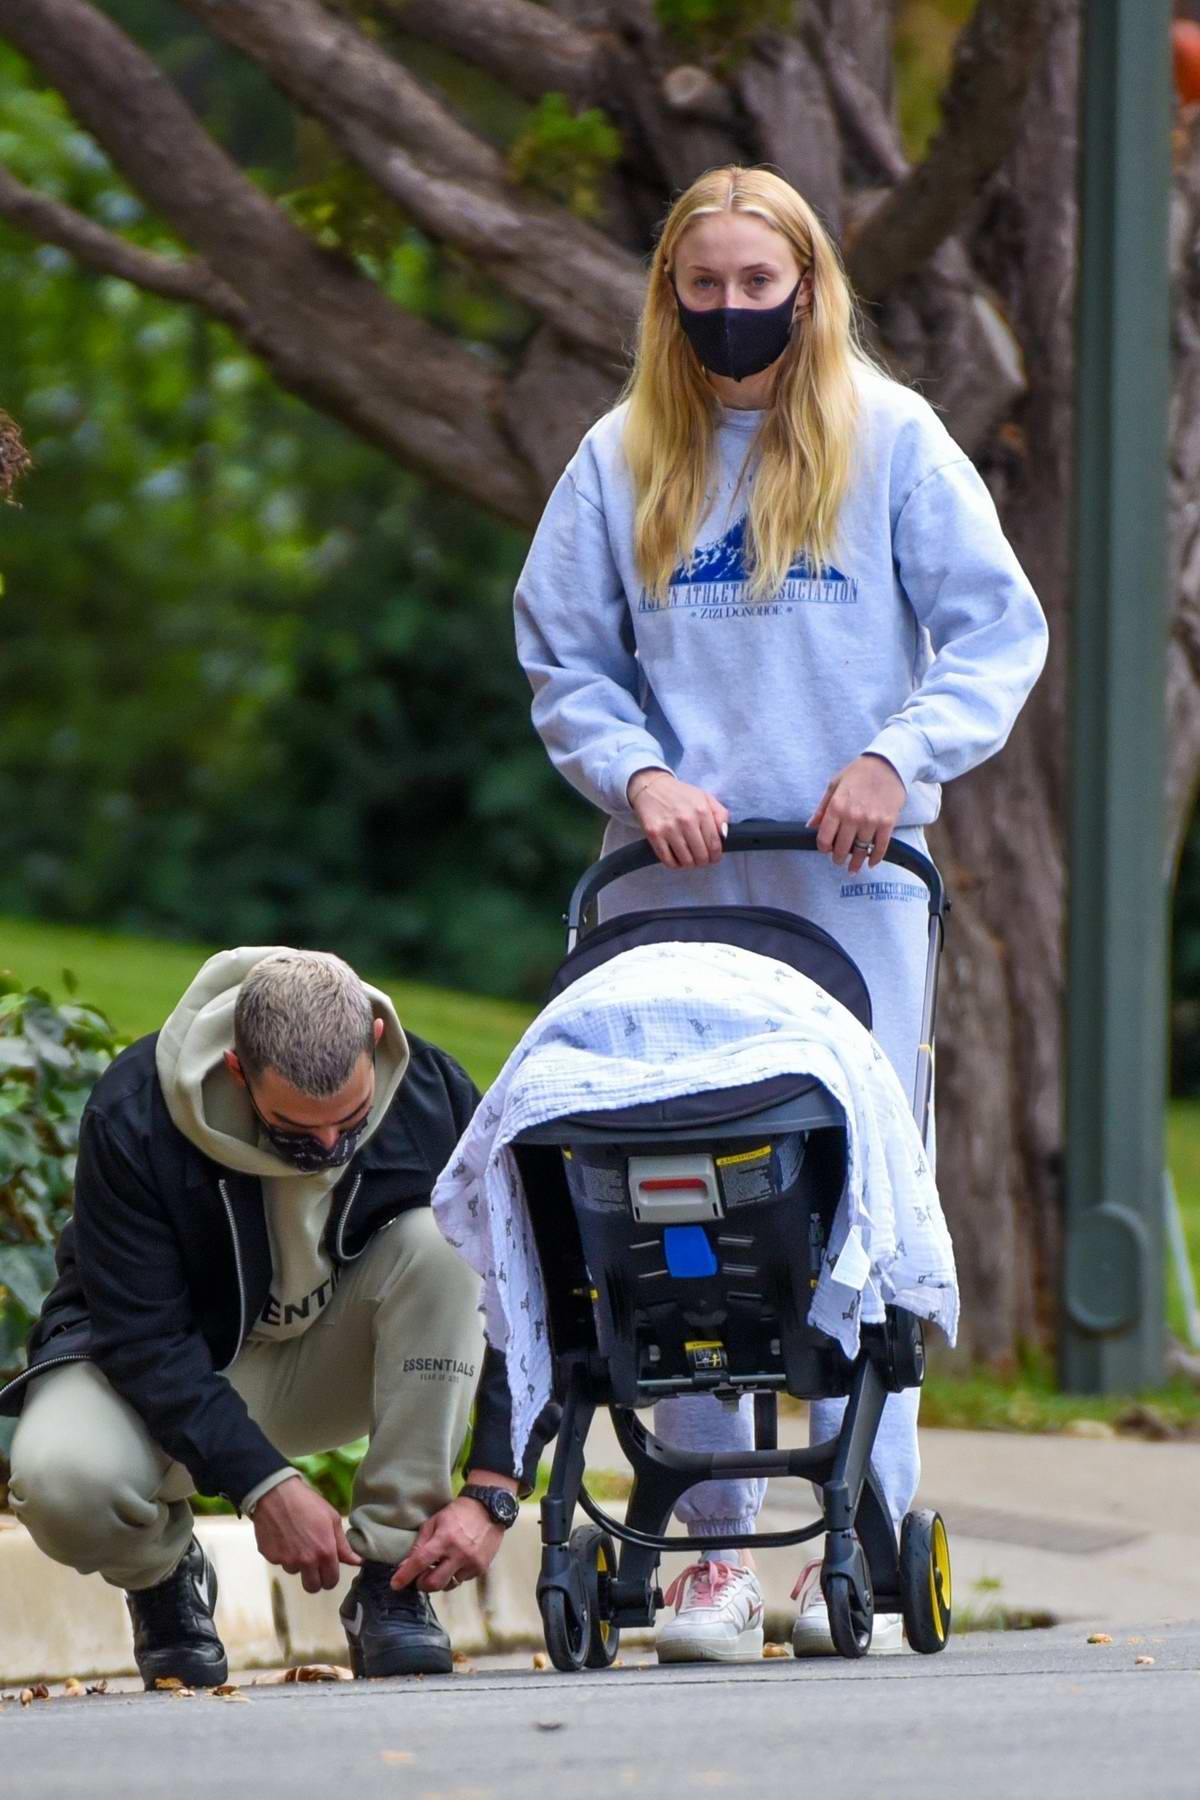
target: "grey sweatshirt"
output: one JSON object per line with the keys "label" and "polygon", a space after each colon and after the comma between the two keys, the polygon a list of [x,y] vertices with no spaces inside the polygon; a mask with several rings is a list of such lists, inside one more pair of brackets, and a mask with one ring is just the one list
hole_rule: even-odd
{"label": "grey sweatshirt", "polygon": [[887,759],[908,789],[899,825],[924,826],[940,811],[940,786],[1000,750],[1046,659],[1047,629],[1039,604],[1005,537],[985,484],[927,403],[913,392],[864,367],[854,473],[839,522],[834,565],[818,575],[799,557],[778,594],[760,603],[748,601],[742,551],[747,483],[753,480],[761,412],[720,409],[712,494],[690,565],[677,569],[661,603],[646,595],[633,561],[633,488],[621,443],[626,409],[618,406],[591,428],[548,501],[516,590],[517,651],[533,688],[533,720],[557,769],[588,798],[623,825],[635,824],[625,796],[628,780],[642,767],[661,766],[719,796],[735,816],[808,819],[835,773],[867,750]]}

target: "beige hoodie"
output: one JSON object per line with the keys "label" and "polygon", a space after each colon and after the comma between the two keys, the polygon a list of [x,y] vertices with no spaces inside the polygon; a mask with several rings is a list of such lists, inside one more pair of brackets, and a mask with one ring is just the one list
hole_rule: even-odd
{"label": "beige hoodie", "polygon": [[[305,1175],[277,1155],[263,1134],[246,1093],[225,1068],[223,1052],[233,1048],[233,1016],[239,985],[252,968],[277,948],[238,948],[213,955],[205,964],[160,1032],[156,1053],[157,1071],[172,1120],[196,1147],[224,1167],[261,1177],[274,1273],[269,1297],[249,1337],[276,1341],[301,1334],[329,1303],[338,1275],[322,1243],[335,1187],[347,1172],[344,1167]],[[390,1105],[407,1069],[409,1047],[390,999],[383,993],[364,983],[376,1017],[384,1020],[384,1031],[377,1048],[375,1093],[363,1142],[374,1132]]]}

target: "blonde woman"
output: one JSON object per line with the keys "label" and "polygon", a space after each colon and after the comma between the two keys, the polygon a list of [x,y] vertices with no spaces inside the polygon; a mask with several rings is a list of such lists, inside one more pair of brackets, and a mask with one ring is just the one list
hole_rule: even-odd
{"label": "blonde woman", "polygon": [[[606,851],[644,837],[675,877],[650,870],[613,885],[610,909],[712,902],[769,904],[806,915],[831,932],[861,966],[873,998],[876,1035],[908,1088],[915,1074],[926,944],[925,888],[881,860],[893,835],[921,850],[944,784],[1001,748],[1046,658],[1046,623],[978,474],[924,400],[875,369],[857,346],[849,287],[831,243],[805,199],[774,173],[731,167],[706,173],[671,208],[652,260],[634,370],[622,402],[589,431],[550,499],[516,591],[517,649],[534,691],[533,720],[557,769],[609,817]],[[761,1654],[762,1593],[751,1560],[732,1549],[704,1556],[677,1585],[677,1612],[658,1637],[660,1660],[744,1660]],[[874,1461],[895,1520],[909,1508],[919,1478],[916,1389],[888,1398]],[[702,1395],[663,1403],[655,1427],[670,1443],[730,1450],[751,1443],[752,1419]],[[763,1492],[757,1483],[724,1481],[694,1487],[677,1509],[694,1536],[752,1532]],[[806,819],[826,855],[721,856],[730,819]],[[833,1650],[813,1569],[800,1578],[796,1654]],[[836,1431],[840,1401],[811,1406],[814,1442]],[[876,1619],[875,1648],[901,1647],[900,1619]]]}

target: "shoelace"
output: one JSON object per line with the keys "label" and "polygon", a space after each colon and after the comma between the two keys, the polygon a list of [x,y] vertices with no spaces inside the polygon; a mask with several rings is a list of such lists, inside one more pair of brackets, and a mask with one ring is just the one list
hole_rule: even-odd
{"label": "shoelace", "polygon": [[808,1595],[806,1591],[809,1587],[811,1579],[815,1572],[819,1573],[822,1565],[820,1561],[812,1561],[805,1566],[791,1592],[791,1599],[796,1600],[807,1599]]}
{"label": "shoelace", "polygon": [[143,1630],[152,1636],[176,1635],[189,1629],[196,1629],[202,1609],[199,1595],[196,1590],[196,1578],[205,1572],[204,1562],[194,1567],[190,1550],[168,1577],[154,1587],[135,1591],[130,1597],[137,1618]]}
{"label": "shoelace", "polygon": [[740,1565],[733,1565],[720,1561],[701,1561],[686,1568],[672,1581],[665,1595],[665,1604],[674,1605],[678,1614],[684,1603],[686,1584],[694,1578],[696,1591],[687,1598],[702,1606],[712,1606],[718,1603],[723,1589],[734,1579],[744,1572]]}
{"label": "shoelace", "polygon": [[413,1616],[418,1622],[425,1623],[430,1621],[431,1612],[429,1599],[424,1593],[410,1586],[399,1590],[390,1588],[390,1567],[383,1576],[360,1583],[360,1593],[374,1604],[378,1611],[387,1617]]}

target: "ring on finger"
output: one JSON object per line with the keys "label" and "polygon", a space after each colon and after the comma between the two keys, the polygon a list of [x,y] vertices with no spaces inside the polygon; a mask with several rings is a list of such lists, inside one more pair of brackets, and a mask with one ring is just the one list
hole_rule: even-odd
{"label": "ring on finger", "polygon": [[866,841],[859,839],[855,839],[852,846],[855,851],[873,852],[876,846],[874,840]]}

